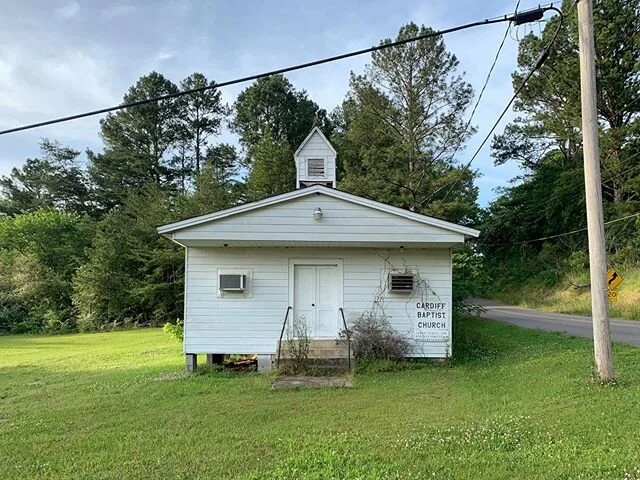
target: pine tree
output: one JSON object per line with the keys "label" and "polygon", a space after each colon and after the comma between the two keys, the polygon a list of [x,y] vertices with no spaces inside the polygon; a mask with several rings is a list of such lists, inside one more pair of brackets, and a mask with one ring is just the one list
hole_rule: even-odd
{"label": "pine tree", "polygon": [[[139,191],[150,185],[154,185],[163,190],[176,190],[176,182],[180,177],[180,172],[171,166],[170,154],[179,137],[178,118],[180,105],[173,98],[129,108],[110,114],[101,122],[101,135],[106,147],[103,154],[88,152],[90,163],[89,172],[96,189],[97,198],[102,207],[107,210],[124,204],[127,195],[134,191]],[[124,97],[124,102],[132,102],[177,92],[178,87],[156,71],[140,78]]]}
{"label": "pine tree", "polygon": [[[472,98],[472,89],[458,72],[458,60],[452,53],[448,52],[441,37],[432,37],[391,49],[373,52],[371,63],[362,75],[352,74],[347,98],[335,113],[338,131],[334,137],[342,166],[340,187],[355,194],[368,197],[414,211],[443,217],[456,222],[467,222],[475,218],[477,190],[473,185],[474,172],[462,171],[453,155],[474,131],[466,128],[465,111]],[[411,23],[400,28],[397,41],[431,32],[428,28]],[[382,44],[390,43],[391,39],[385,39]]]}
{"label": "pine tree", "polygon": [[247,194],[250,200],[255,200],[287,192],[295,189],[296,179],[296,170],[293,151],[287,143],[275,141],[269,130],[265,130],[262,137],[253,148],[253,156],[252,167],[247,179]]}
{"label": "pine tree", "polygon": [[[223,117],[229,110],[222,104],[220,91],[215,89],[209,89],[181,97],[180,104],[180,137],[185,141],[191,162],[192,171],[196,174],[200,173],[201,163],[207,148],[209,138],[219,133]],[[203,74],[195,73],[181,81],[180,88],[183,91],[213,86],[215,82],[209,82]]]}
{"label": "pine tree", "polygon": [[193,215],[203,214],[231,207],[240,199],[240,187],[237,180],[240,164],[237,152],[233,146],[226,144],[221,144],[209,148],[204,159],[202,170],[195,178],[195,192],[193,198],[194,208]]}
{"label": "pine tree", "polygon": [[47,139],[43,139],[40,145],[42,154],[41,158],[27,159],[21,168],[13,168],[9,177],[3,176],[0,180],[0,189],[5,200],[0,206],[0,212],[11,215],[34,211],[41,208],[55,208],[63,211],[81,213],[92,213],[91,192],[86,172],[79,166],[78,159],[80,152],[71,148],[62,146],[58,142]]}

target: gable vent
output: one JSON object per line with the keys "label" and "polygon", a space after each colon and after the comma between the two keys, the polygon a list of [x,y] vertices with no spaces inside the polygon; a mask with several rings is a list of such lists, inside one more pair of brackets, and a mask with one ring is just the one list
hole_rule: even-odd
{"label": "gable vent", "polygon": [[307,160],[307,175],[309,179],[314,178],[325,178],[325,163],[324,159],[320,158],[311,158]]}
{"label": "gable vent", "polygon": [[405,292],[412,292],[414,288],[414,276],[410,274],[389,274],[389,291],[392,292],[402,293]]}

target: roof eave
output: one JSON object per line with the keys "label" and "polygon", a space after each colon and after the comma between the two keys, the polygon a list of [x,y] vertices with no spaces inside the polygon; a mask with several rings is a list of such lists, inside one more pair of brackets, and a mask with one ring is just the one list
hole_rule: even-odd
{"label": "roof eave", "polygon": [[478,238],[480,231],[443,220],[415,213],[396,207],[320,185],[303,188],[272,197],[216,212],[157,227],[158,234],[165,235],[209,221],[213,221],[241,213],[265,207],[315,193],[323,193],[333,197],[383,211],[415,221],[454,232],[470,238]]}
{"label": "roof eave", "polygon": [[198,216],[156,227],[158,234],[164,234],[170,233],[206,222],[215,220],[247,211],[260,208],[284,201],[313,193],[321,189],[322,185],[316,185],[303,189],[295,190],[254,202],[247,203],[242,205],[204,215]]}

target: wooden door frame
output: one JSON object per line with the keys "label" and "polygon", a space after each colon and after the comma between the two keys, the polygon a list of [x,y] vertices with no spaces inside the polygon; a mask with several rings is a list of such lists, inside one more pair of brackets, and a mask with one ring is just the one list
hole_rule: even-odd
{"label": "wooden door frame", "polygon": [[288,280],[289,292],[289,304],[292,308],[292,315],[295,316],[295,307],[294,303],[295,297],[295,266],[337,266],[338,290],[336,314],[336,324],[338,334],[342,328],[340,323],[340,319],[338,309],[344,307],[344,265],[343,259],[327,259],[297,258],[289,258],[289,276]]}

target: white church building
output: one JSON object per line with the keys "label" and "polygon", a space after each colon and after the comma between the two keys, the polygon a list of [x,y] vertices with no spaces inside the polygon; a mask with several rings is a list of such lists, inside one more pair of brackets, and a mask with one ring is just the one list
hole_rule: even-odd
{"label": "white church building", "polygon": [[268,369],[275,358],[286,318],[286,329],[301,322],[312,339],[336,340],[344,327],[368,312],[383,312],[393,328],[412,339],[414,357],[446,358],[452,354],[452,248],[479,234],[476,230],[336,190],[336,151],[318,128],[314,128],[296,152],[297,190],[243,205],[158,227],[158,233],[185,247],[184,346],[188,370],[196,369],[196,354],[208,354],[208,359],[234,353],[257,354],[259,370]]}

